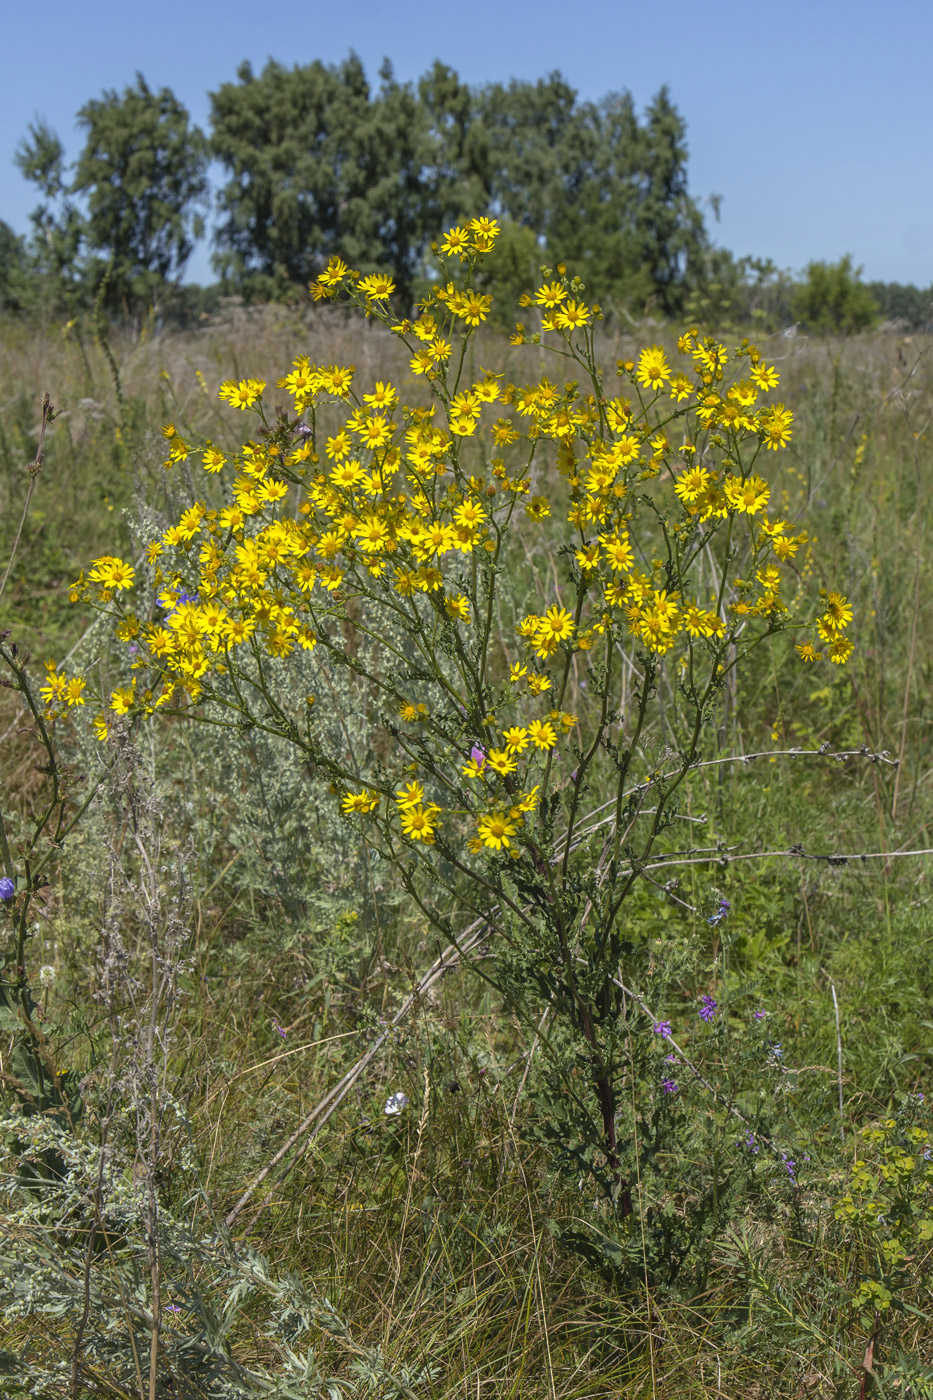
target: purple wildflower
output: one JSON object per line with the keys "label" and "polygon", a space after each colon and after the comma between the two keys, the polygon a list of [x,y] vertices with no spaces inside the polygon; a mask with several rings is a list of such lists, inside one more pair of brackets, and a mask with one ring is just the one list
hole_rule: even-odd
{"label": "purple wildflower", "polygon": [[487,756],[483,750],[478,746],[474,744],[471,748],[470,755],[471,759],[481,770],[487,761]]}
{"label": "purple wildflower", "polygon": [[678,1086],[676,1082],[669,1078],[662,1081],[661,1087],[666,1093],[671,1094],[678,1091]]}
{"label": "purple wildflower", "polygon": [[702,1003],[699,1013],[700,1019],[707,1023],[711,1022],[714,1018],[717,1008],[717,1001],[707,994],[703,994],[701,999]]}
{"label": "purple wildflower", "polygon": [[277,1021],[273,1021],[273,1028],[283,1040],[287,1036],[287,1032]]}
{"label": "purple wildflower", "polygon": [[766,1014],[765,1010],[761,1009],[754,1012],[754,1020],[759,1021],[765,1018]]}
{"label": "purple wildflower", "polygon": [[792,1182],[796,1182],[796,1164],[787,1153],[782,1151],[781,1155],[784,1166]]}
{"label": "purple wildflower", "polygon": [[760,1149],[755,1136],[754,1132],[749,1132],[746,1136],[745,1141],[746,1145],[753,1154],[757,1154]]}
{"label": "purple wildflower", "polygon": [[15,894],[15,885],[13,880],[7,876],[0,878],[0,900],[7,901],[12,900]]}
{"label": "purple wildflower", "polygon": [[727,915],[731,907],[730,901],[721,898],[716,912],[708,918],[707,923],[713,926],[718,925]]}
{"label": "purple wildflower", "polygon": [[670,1021],[660,1021],[653,1024],[653,1032],[665,1038],[669,1038],[672,1033],[672,1027]]}
{"label": "purple wildflower", "polygon": [[676,1053],[673,1052],[665,1056],[665,1063],[673,1063],[677,1062],[678,1058]]}

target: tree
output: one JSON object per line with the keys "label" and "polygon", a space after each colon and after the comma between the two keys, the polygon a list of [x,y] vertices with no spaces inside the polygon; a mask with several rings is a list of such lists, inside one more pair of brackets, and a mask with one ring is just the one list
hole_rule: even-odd
{"label": "tree", "polygon": [[804,281],[795,291],[792,302],[793,315],[808,329],[819,334],[851,334],[870,327],[876,323],[879,307],[869,288],[861,280],[861,267],[853,270],[851,255],[846,254],[838,263],[812,262],[808,264]]}
{"label": "tree", "polygon": [[14,155],[14,161],[26,179],[38,186],[43,200],[31,214],[32,236],[28,250],[32,276],[36,283],[46,285],[54,300],[71,309],[85,297],[80,258],[86,231],[85,219],[71,198],[65,163],[64,147],[58,135],[44,122],[40,121],[29,125],[28,136],[21,141]]}
{"label": "tree", "polygon": [[84,105],[77,117],[87,136],[70,190],[86,197],[87,209],[84,236],[89,251],[100,255],[87,270],[96,282],[108,266],[108,299],[113,305],[146,305],[160,297],[170,279],[178,277],[204,227],[202,212],[207,197],[207,142],[202,132],[190,123],[188,112],[167,87],[154,93],[138,72],[135,87],[127,87],[121,96],[112,90]]}
{"label": "tree", "polygon": [[28,258],[25,239],[19,235],[4,221],[0,220],[0,311],[19,312],[25,309],[29,299],[29,279]]}
{"label": "tree", "polygon": [[681,308],[685,289],[706,244],[702,215],[687,191],[685,126],[663,88],[640,124],[630,93],[612,93],[597,103],[578,103],[576,93],[557,72],[534,84],[514,81],[507,86],[490,85],[478,94],[477,105],[495,161],[490,162],[489,192],[493,206],[503,217],[531,228],[543,236],[551,260],[562,258],[606,299],[643,304],[653,298],[664,313],[673,314]]}
{"label": "tree", "polygon": [[684,123],[663,89],[640,124],[629,93],[611,94],[600,103],[582,103],[558,71],[534,83],[516,81],[472,89],[450,68],[437,61],[415,87],[396,82],[389,64],[382,65],[380,88],[371,92],[359,59],[353,54],[337,67],[315,62],[288,70],[271,60],[258,77],[247,63],[212,95],[212,150],[229,172],[219,200],[223,220],[216,234],[215,267],[227,281],[253,295],[277,295],[315,278],[330,256],[339,254],[364,273],[387,265],[394,273],[402,302],[410,301],[421,276],[429,275],[428,252],[433,234],[478,213],[494,213],[509,232],[500,262],[512,293],[527,264],[562,258],[610,299],[654,302],[665,312],[676,311],[705,241],[702,216],[687,191]]}
{"label": "tree", "polygon": [[318,61],[288,69],[271,60],[257,78],[248,62],[240,66],[237,83],[225,83],[211,95],[212,150],[231,176],[218,195],[223,220],[216,232],[214,266],[224,278],[259,295],[279,295],[290,286],[313,279],[331,255],[338,252],[364,271],[390,263],[406,292],[426,239],[420,184],[425,129],[420,105],[409,86],[396,83],[389,65],[382,66],[382,88],[373,101],[361,62],[353,53],[341,66],[327,66]]}
{"label": "tree", "polygon": [[685,122],[671,102],[667,88],[663,86],[646,112],[646,121],[642,129],[641,188],[635,219],[635,230],[640,249],[641,264],[647,269],[661,308],[668,315],[678,315],[683,303],[684,292],[704,251],[706,239],[701,211],[688,193],[686,131]]}

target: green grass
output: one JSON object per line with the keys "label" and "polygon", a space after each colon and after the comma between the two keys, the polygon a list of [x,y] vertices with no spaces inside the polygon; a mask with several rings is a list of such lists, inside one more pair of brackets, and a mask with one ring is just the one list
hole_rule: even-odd
{"label": "green grass", "polygon": [[[802,586],[841,588],[855,604],[857,653],[846,670],[808,670],[781,644],[737,685],[708,757],[764,752],[751,763],[707,768],[692,778],[687,809],[696,846],[721,840],[734,858],[799,846],[807,853],[673,868],[679,884],[637,904],[639,937],[650,954],[641,994],[689,1026],[686,1042],[716,1092],[747,1112],[761,1090],[781,1095],[785,1139],[811,1158],[795,1190],[762,1157],[723,1202],[702,1284],[665,1290],[631,1269],[622,1278],[561,1243],[575,1223],[599,1221],[580,1181],[555,1169],[536,1120],[533,1091],[542,1059],[516,1021],[470,969],[452,971],[406,1018],[323,1129],[299,1143],[239,1214],[233,1232],[335,1307],[349,1334],[315,1333],[322,1372],[367,1395],[410,1392],[366,1387],[354,1364],[376,1354],[421,1397],[745,1397],[854,1395],[872,1328],[847,1307],[871,1250],[833,1220],[863,1125],[895,1111],[906,1095],[930,1090],[933,1041],[929,857],[898,854],[930,848],[932,559],[928,538],[933,361],[930,342],[879,334],[835,342],[770,341],[798,430],[776,473],[778,512],[801,521],[817,540],[819,568],[801,551]],[[183,865],[191,882],[181,911],[190,934],[165,1084],[178,1111],[165,1133],[158,1182],[163,1208],[201,1229],[225,1214],[298,1124],[367,1049],[438,953],[430,933],[339,828],[313,816],[314,789],[266,753],[228,752],[179,728],[151,740],[167,890]],[[52,427],[38,492],[3,605],[2,624],[39,657],[65,654],[90,621],[67,602],[67,585],[93,555],[133,548],[123,511],[162,505],[176,480],[162,472],[162,423],[233,444],[239,423],[215,399],[220,380],[250,373],[274,382],[295,355],[356,364],[364,379],[407,373],[397,344],[334,316],[236,308],[196,333],[111,339],[111,356],[78,328],[4,326],[0,351],[0,506],[8,550],[22,504],[43,391],[66,410]],[[99,1111],[117,1036],[99,997],[101,932],[117,919],[132,966],[144,964],[145,926],[112,887],[113,870],[129,859],[125,816],[95,808],[62,856],[29,961],[57,968],[43,1004],[50,1053],[86,1076],[85,1097]],[[928,1247],[918,1246],[903,1311],[880,1327],[868,1394],[932,1394],[903,1376],[933,1362]],[[685,1213],[710,1143],[734,1152],[737,1130],[702,1084],[691,1085],[671,1138],[677,1152],[643,1188]],[[35,746],[7,692],[0,713],[7,749],[4,815],[16,825],[40,793]],[[6,1353],[68,1362],[75,1334],[26,1309],[0,1342]],[[241,1310],[230,1343],[245,1365],[276,1365],[260,1296]],[[754,1008],[764,1007],[790,1077],[766,1077],[741,1037]],[[710,987],[721,1001],[732,1039],[708,1044],[695,1020],[696,995]],[[821,746],[889,751],[900,765],[776,756]],[[712,928],[702,914],[715,891],[733,902],[729,920]],[[530,347],[512,354],[516,379],[543,373]],[[84,1382],[87,1395],[136,1394],[102,1375]],[[835,990],[839,1010],[844,1100],[839,1124]],[[382,1105],[398,1089],[411,1099],[404,1114],[387,1118]],[[629,335],[606,340],[607,360],[632,352]],[[91,771],[93,746],[71,753],[77,771]],[[529,578],[552,566],[542,555],[529,557]],[[823,859],[845,853],[873,856],[842,866]]]}

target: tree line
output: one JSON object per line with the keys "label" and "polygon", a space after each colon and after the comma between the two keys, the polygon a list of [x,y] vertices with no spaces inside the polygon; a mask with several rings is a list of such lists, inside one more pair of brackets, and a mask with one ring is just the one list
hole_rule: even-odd
{"label": "tree line", "polygon": [[[391,269],[401,305],[412,303],[432,274],[432,239],[441,231],[481,212],[495,214],[504,229],[488,274],[510,308],[544,263],[562,259],[597,292],[609,314],[724,320],[782,316],[794,308],[786,279],[767,261],[740,259],[712,246],[702,209],[688,189],[686,126],[665,87],[639,116],[629,92],[613,92],[598,101],[583,101],[558,72],[539,80],[470,86],[440,60],[415,83],[399,83],[386,60],[374,88],[353,53],[341,64],[314,62],[289,68],[270,60],[259,74],[246,62],[210,96],[209,132],[202,132],[170,89],[152,90],[141,74],[121,93],[110,89],[77,113],[85,145],[69,166],[60,137],[44,122],[33,123],[17,149],[16,164],[41,195],[25,237],[0,221],[0,305],[13,312],[34,309],[37,301],[72,314],[96,302],[111,314],[208,304],[224,293],[257,300],[284,299],[313,279],[335,252],[364,272]],[[179,286],[186,263],[211,218],[215,286],[210,294]],[[844,319],[869,322],[879,305],[845,266]],[[217,189],[208,178],[212,161],[222,174]]]}

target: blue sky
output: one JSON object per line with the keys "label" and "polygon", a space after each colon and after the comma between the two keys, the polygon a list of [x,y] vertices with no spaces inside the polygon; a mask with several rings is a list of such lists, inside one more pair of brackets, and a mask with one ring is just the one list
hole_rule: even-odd
{"label": "blue sky", "polygon": [[[131,7],[123,0],[89,0],[85,5],[48,0],[38,9],[10,2],[3,9],[4,81],[0,88],[0,218],[23,232],[38,193],[23,180],[11,159],[30,121],[41,116],[57,129],[72,159],[81,147],[74,114],[87,99],[130,84],[139,69],[152,87],[170,86],[202,127],[208,123],[208,91],[231,79],[244,57],[259,69],[270,56],[285,64],[341,61],[352,48],[359,54],[374,86],[382,57],[390,57],[399,80],[415,80],[439,57],[472,84],[516,78],[532,80],[558,69],[584,98],[628,88],[641,109],[664,83],[687,121],[691,192],[697,197],[722,196],[721,222],[709,224],[716,241],[740,254],[766,256],[788,269],[851,253],[868,278],[930,285],[933,277],[933,150],[929,65],[933,44],[933,4],[928,0],[823,0],[687,2],[683,0],[585,0],[579,8],[513,0],[488,0],[430,5],[410,0],[345,0],[325,5],[316,0],[281,0],[266,7],[247,0],[167,0]],[[200,249],[188,271],[195,280],[210,278],[207,249]]]}

